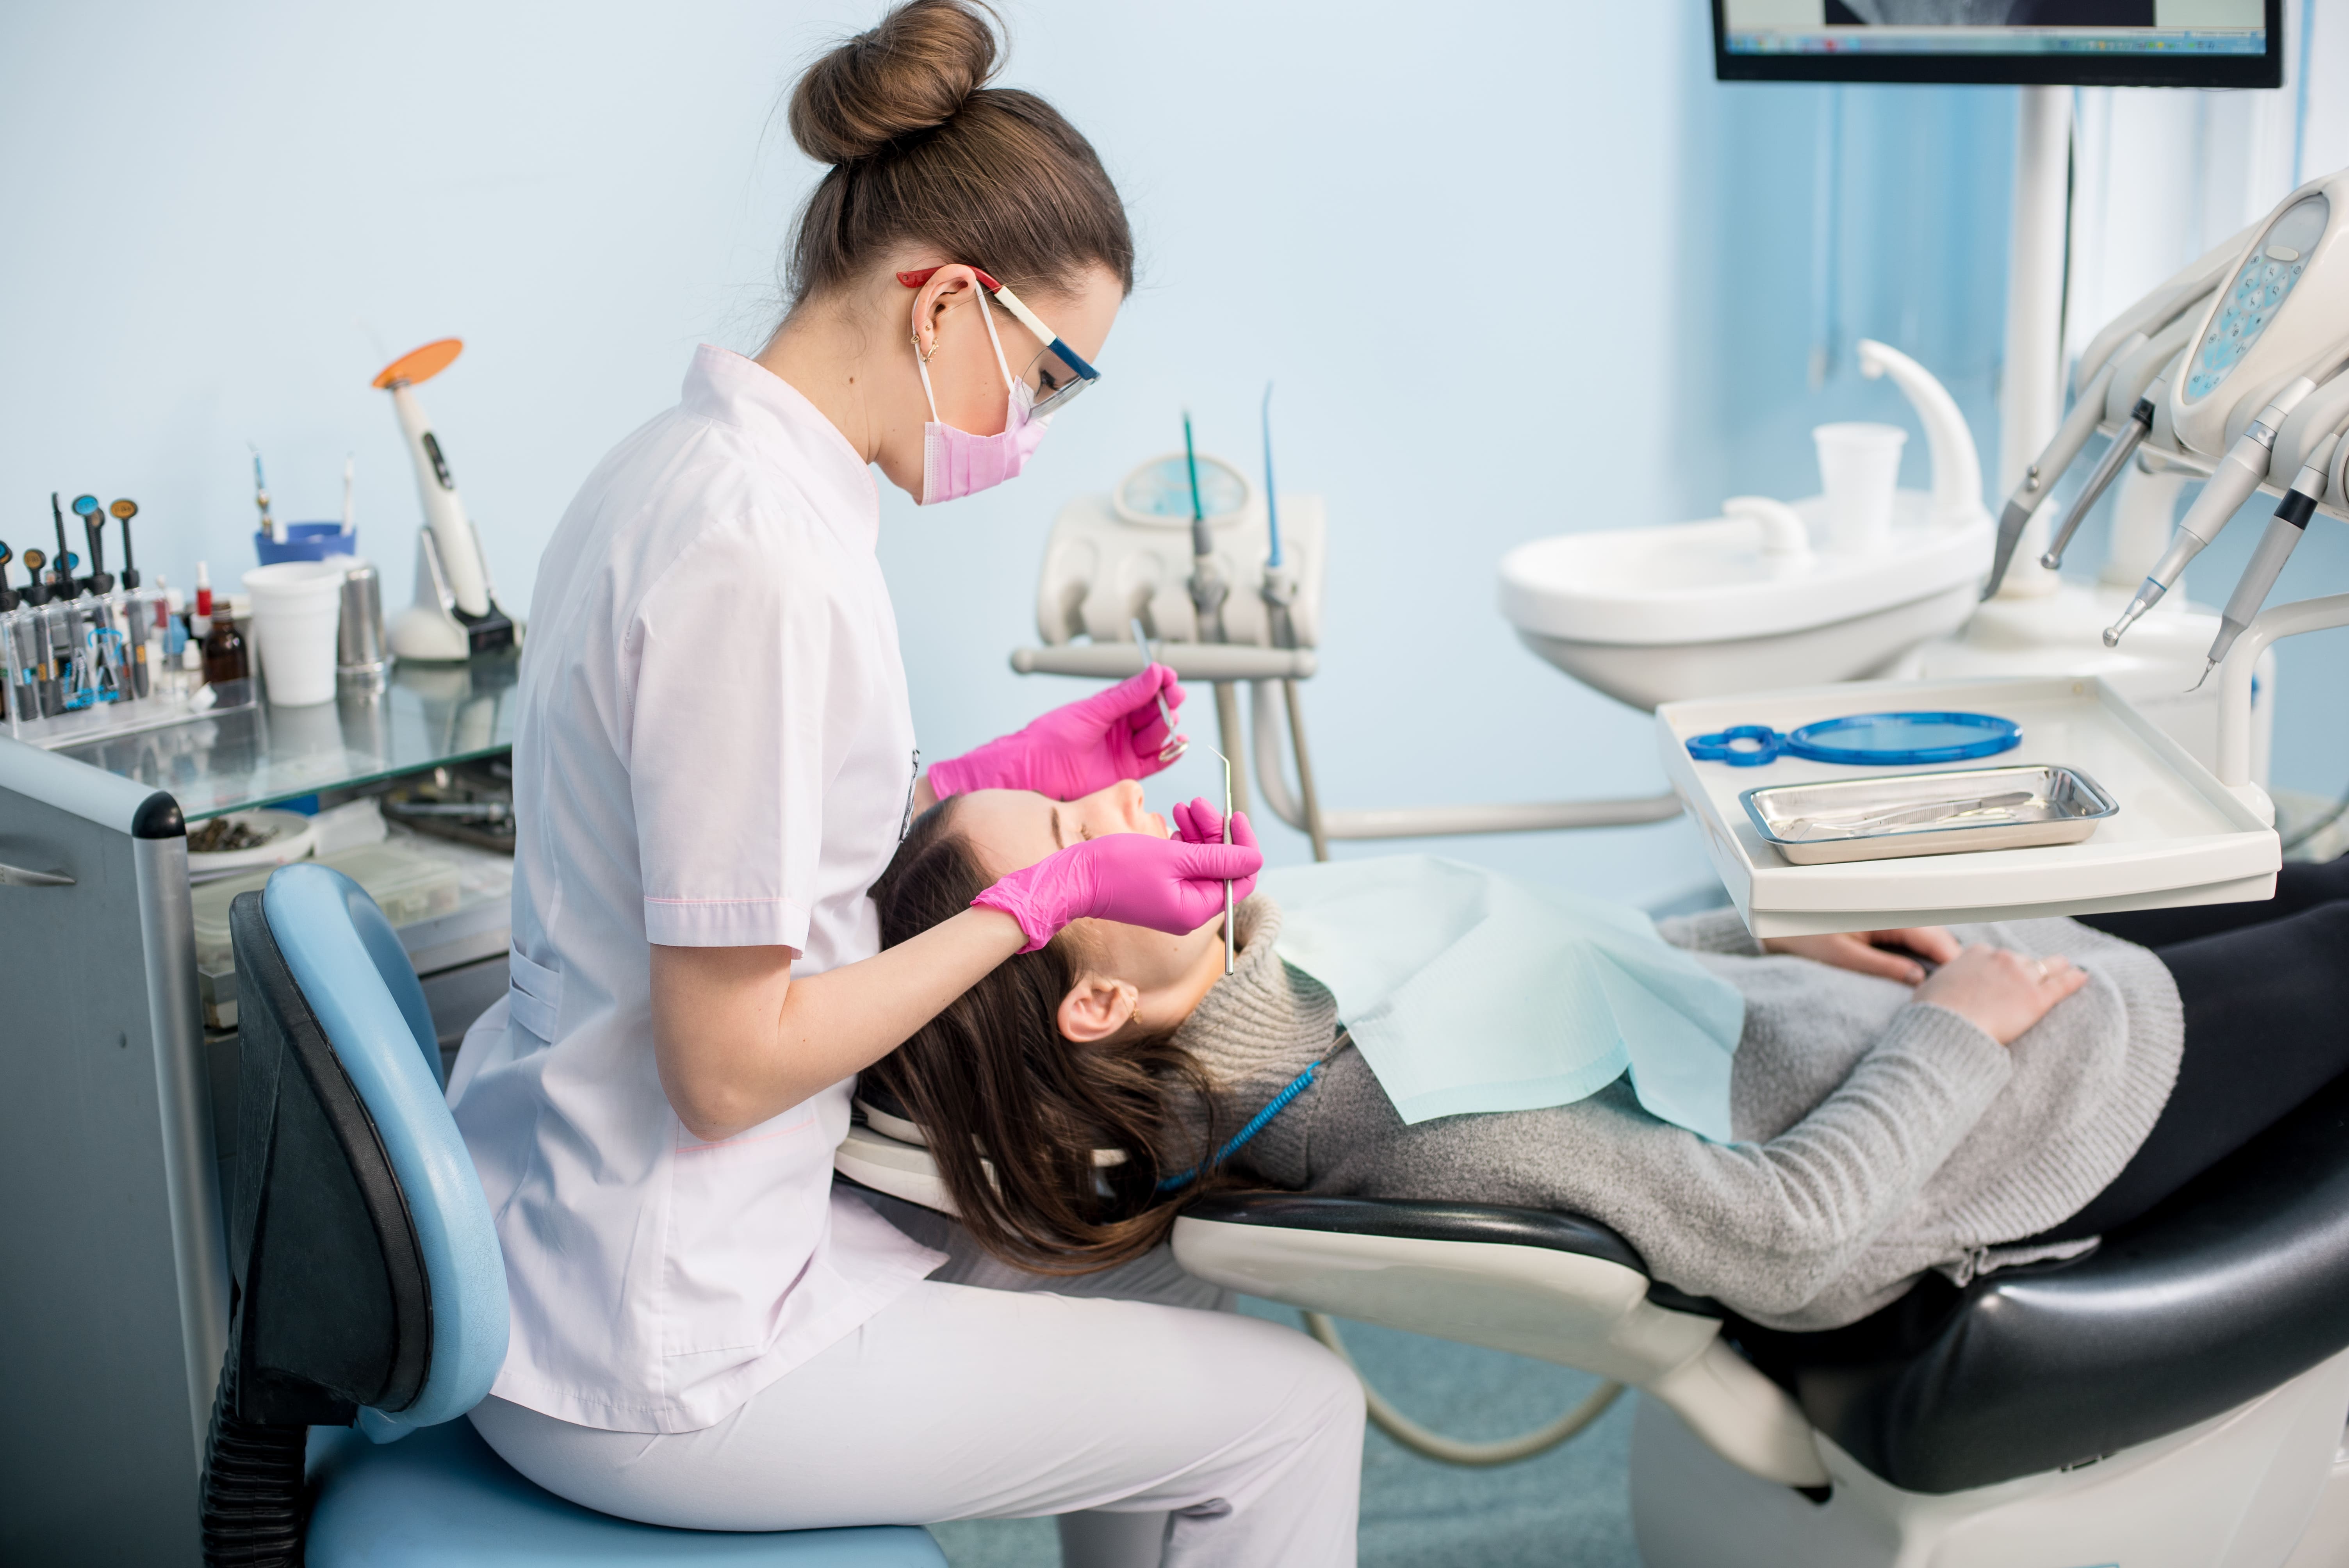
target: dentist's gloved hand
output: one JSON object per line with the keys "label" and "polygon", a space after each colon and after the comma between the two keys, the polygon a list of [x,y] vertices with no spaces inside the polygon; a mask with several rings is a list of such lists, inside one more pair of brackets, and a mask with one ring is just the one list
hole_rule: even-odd
{"label": "dentist's gloved hand", "polygon": [[[1116,833],[1071,844],[1040,862],[1006,876],[974,899],[973,904],[1009,913],[1029,938],[1021,952],[1040,950],[1069,921],[1087,917],[1102,918],[1177,934],[1192,933],[1223,913],[1226,880],[1236,882],[1235,897],[1244,898],[1253,892],[1263,857],[1253,843],[1200,843],[1133,833]],[[1245,820],[1235,816],[1236,839]]]}
{"label": "dentist's gloved hand", "polygon": [[[1204,798],[1195,798],[1189,803],[1176,803],[1173,810],[1175,837],[1185,842],[1204,844],[1222,841],[1223,820],[1221,811]],[[1257,841],[1246,813],[1235,811],[1232,818],[1232,843],[1255,850]],[[1247,896],[1236,889],[1236,896]]]}
{"label": "dentist's gloved hand", "polygon": [[1172,668],[1154,663],[1142,672],[1094,696],[1048,712],[1018,732],[989,742],[960,757],[937,763],[927,773],[938,799],[979,788],[1033,789],[1057,800],[1075,799],[1125,779],[1140,779],[1163,769],[1158,754],[1169,733],[1156,702],[1162,689],[1170,710],[1179,711],[1185,695]]}

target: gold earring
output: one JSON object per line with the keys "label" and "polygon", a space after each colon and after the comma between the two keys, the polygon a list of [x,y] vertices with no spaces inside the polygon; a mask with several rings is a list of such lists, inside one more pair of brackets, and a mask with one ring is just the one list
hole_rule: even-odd
{"label": "gold earring", "polygon": [[918,334],[914,334],[910,340],[916,348],[919,361],[925,367],[931,360],[937,350],[935,341],[930,348],[925,351]]}

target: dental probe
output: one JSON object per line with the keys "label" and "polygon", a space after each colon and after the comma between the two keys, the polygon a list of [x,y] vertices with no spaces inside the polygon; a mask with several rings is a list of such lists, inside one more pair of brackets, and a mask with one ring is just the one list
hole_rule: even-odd
{"label": "dental probe", "polygon": [[[1159,760],[1163,763],[1170,763],[1179,758],[1187,750],[1188,741],[1176,736],[1174,717],[1164,696],[1163,687],[1154,694],[1161,717],[1168,733],[1158,752]],[[1144,670],[1152,661],[1149,643],[1139,617],[1134,616],[1129,621],[1136,644],[1142,655]]]}
{"label": "dental probe", "polygon": [[2265,479],[2277,433],[2292,410],[2317,385],[2306,376],[2295,378],[2256,417],[2227,453],[2177,529],[2170,544],[2116,622],[2103,633],[2104,645],[2113,648],[2130,626],[2162,598],[2195,556],[2217,537],[2236,511],[2251,496]]}
{"label": "dental probe", "polygon": [[2167,377],[2157,377],[2135,404],[2127,423],[2113,440],[2086,483],[2060,522],[2048,551],[2041,558],[2041,565],[2051,571],[2059,569],[2064,552],[2079,527],[2151,429],[2159,399],[2167,393]]}
{"label": "dental probe", "polygon": [[2239,636],[2258,615],[2281,573],[2305,531],[2306,524],[2326,490],[2326,469],[2341,438],[2338,434],[2325,438],[2312,452],[2280,505],[2222,612],[2221,627],[2207,655],[2206,670],[2191,690],[2198,690],[2224,658]]}
{"label": "dental probe", "polygon": [[2107,394],[2120,360],[2147,341],[2142,334],[2133,334],[2082,388],[2071,410],[2040,457],[2029,465],[2002,513],[1992,569],[1981,595],[1985,602],[1999,591],[2023,531],[2059,480],[2085,445],[2101,420]]}

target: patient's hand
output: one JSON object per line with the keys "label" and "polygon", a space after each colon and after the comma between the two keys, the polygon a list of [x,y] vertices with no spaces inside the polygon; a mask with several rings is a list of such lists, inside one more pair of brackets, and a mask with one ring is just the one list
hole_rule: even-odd
{"label": "patient's hand", "polygon": [[1960,954],[1961,945],[1945,927],[1932,926],[1767,939],[1760,943],[1764,951],[1803,956],[1821,963],[1913,985],[1924,981],[1927,972],[1920,958],[1935,965],[1947,965]]}
{"label": "patient's hand", "polygon": [[2002,1045],[2010,1045],[2056,1005],[2086,985],[2087,975],[2061,955],[2040,961],[2010,950],[1978,944],[1966,947],[1916,989],[1915,1001],[1940,1006],[1968,1019]]}

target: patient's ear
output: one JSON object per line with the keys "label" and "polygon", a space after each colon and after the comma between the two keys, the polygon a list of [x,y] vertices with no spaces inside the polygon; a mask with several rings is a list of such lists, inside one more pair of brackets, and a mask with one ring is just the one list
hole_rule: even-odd
{"label": "patient's ear", "polygon": [[1096,1044],[1113,1037],[1133,1018],[1139,1006],[1139,992],[1131,983],[1090,974],[1081,976],[1063,997],[1057,1010],[1057,1024],[1063,1037],[1078,1044]]}

